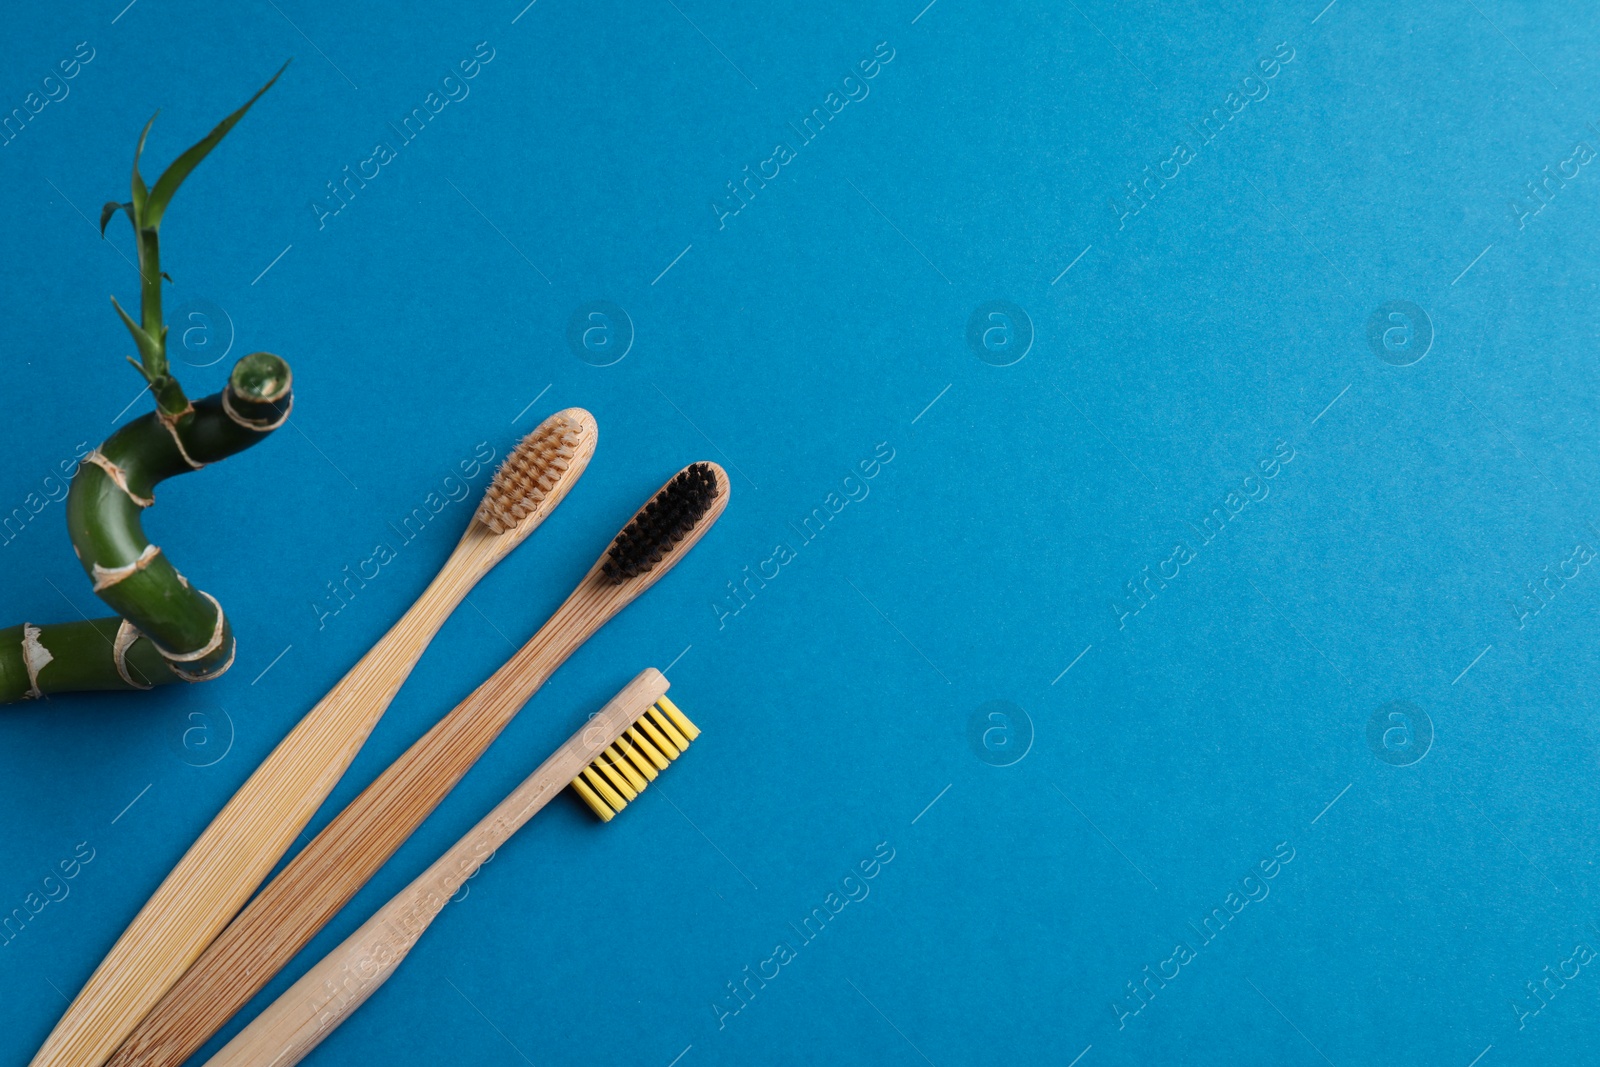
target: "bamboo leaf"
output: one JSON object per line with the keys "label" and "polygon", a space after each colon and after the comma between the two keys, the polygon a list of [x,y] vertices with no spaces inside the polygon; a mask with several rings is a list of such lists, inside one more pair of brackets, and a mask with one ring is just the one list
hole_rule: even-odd
{"label": "bamboo leaf", "polygon": [[208,135],[177,158],[162,174],[149,192],[141,211],[143,228],[157,230],[165,210],[179,186],[187,177],[245,114],[258,98],[273,85],[287,67],[287,63],[242,106],[219,123]]}
{"label": "bamboo leaf", "polygon": [[153,384],[153,380],[141,363],[130,356],[124,357],[130,365],[146,380],[147,384]]}
{"label": "bamboo leaf", "polygon": [[100,222],[100,232],[104,239],[106,226],[115,213],[120,210],[125,211],[128,215],[131,221],[134,220],[134,205],[130,203],[120,204],[114,201],[110,201],[103,205]]}
{"label": "bamboo leaf", "polygon": [[139,171],[139,164],[149,131],[159,113],[159,108],[142,130],[136,149],[131,178],[132,196],[130,215],[136,231],[140,228],[138,218],[143,213],[148,194],[146,184]]}
{"label": "bamboo leaf", "polygon": [[[142,358],[147,361],[159,357],[159,353],[156,349],[154,339],[132,319],[113,295],[111,299],[114,308],[133,338]],[[144,367],[140,370],[144,374]]]}

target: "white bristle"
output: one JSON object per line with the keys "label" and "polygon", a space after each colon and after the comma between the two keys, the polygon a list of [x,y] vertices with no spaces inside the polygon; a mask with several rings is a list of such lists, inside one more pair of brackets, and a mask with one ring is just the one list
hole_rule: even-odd
{"label": "white bristle", "polygon": [[478,508],[476,518],[493,532],[500,533],[514,528],[536,512],[567,470],[577,452],[583,427],[565,414],[557,414],[527,435],[506,458],[497,471]]}

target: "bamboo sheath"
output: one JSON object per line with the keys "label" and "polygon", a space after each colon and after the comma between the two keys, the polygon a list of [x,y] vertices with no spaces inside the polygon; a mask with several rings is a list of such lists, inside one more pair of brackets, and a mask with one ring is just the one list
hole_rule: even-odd
{"label": "bamboo sheath", "polygon": [[650,570],[616,584],[603,573],[604,554],[550,619],[513,657],[406,751],[311,841],[246,907],[149,1014],[113,1059],[112,1067],[181,1064],[287,964],[390,857],[452,789],[551,674],[596,631],[663,576],[706,533],[726,506],[730,489],[723,469],[710,463],[716,480],[716,497],[693,529]]}
{"label": "bamboo sheath", "polygon": [[592,452],[596,433],[589,413],[570,408],[563,416],[580,417],[585,439],[558,485],[513,529],[494,534],[475,517],[442,569],[411,608],[278,745],[223,808],[154,893],[97,968],[32,1061],[31,1067],[100,1067],[246,902],[335,786],[439,628],[479,579],[545,519],[581,474]]}
{"label": "bamboo sheath", "polygon": [[288,1067],[299,1062],[370,997],[390,976],[460,886],[500,847],[669,689],[664,675],[648,667],[540,766],[537,770],[439,859],[281,995],[207,1063],[207,1067],[245,1067],[250,1064]]}

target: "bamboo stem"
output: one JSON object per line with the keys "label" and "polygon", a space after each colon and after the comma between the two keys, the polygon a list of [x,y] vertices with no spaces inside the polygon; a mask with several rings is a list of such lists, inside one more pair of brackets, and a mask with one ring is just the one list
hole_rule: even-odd
{"label": "bamboo stem", "polygon": [[[153,684],[178,681],[150,639],[125,632],[126,621],[114,617],[38,626],[24,624],[0,630],[0,704],[61,692],[149,689]],[[49,658],[41,663],[41,651]]]}
{"label": "bamboo stem", "polygon": [[139,265],[141,281],[141,327],[151,340],[151,353],[144,361],[146,374],[153,379],[168,378],[168,367],[165,350],[165,329],[162,312],[162,279],[160,261],[158,229],[154,228],[139,228],[137,232]]}
{"label": "bamboo stem", "polygon": [[262,441],[285,419],[293,401],[291,373],[285,361],[266,353],[254,353],[239,360],[224,391],[190,405],[182,419],[168,420],[158,410],[122,426],[80,465],[68,494],[67,523],[80,562],[101,599],[145,636],[172,666],[148,681],[204,680],[222,673],[234,659],[232,630],[218,602],[186,581],[166,556],[146,538],[142,524],[143,511],[154,503],[155,486],[165,480],[226,458]]}

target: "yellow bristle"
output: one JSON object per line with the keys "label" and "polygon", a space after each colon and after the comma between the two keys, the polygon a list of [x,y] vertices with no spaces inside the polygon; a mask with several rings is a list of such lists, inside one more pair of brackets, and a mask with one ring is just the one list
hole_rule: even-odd
{"label": "yellow bristle", "polygon": [[648,717],[641,717],[635,725],[670,759],[676,760],[680,752],[655,725]]}
{"label": "yellow bristle", "polygon": [[669,698],[664,695],[657,700],[657,705],[664,710],[681,733],[691,742],[699,736],[700,731]]}
{"label": "yellow bristle", "polygon": [[591,766],[584,769],[582,777],[586,779],[596,792],[614,809],[619,812],[625,807],[627,802]]}
{"label": "yellow bristle", "polygon": [[646,708],[636,721],[607,748],[600,752],[570,784],[603,821],[609,821],[644,790],[701,732],[674,704],[663,696],[656,704]]}
{"label": "yellow bristle", "polygon": [[669,766],[670,760],[659,751],[650,739],[645,736],[635,727],[630,727],[626,732],[628,737],[638,748],[642,750],[657,769],[664,770]]}
{"label": "yellow bristle", "polygon": [[606,750],[605,756],[614,767],[624,775],[636,793],[642,791],[648,785],[647,781],[634,767],[632,763],[618,744],[614,744]]}
{"label": "yellow bristle", "polygon": [[638,796],[637,792],[623,775],[617,769],[613,767],[610,761],[601,756],[595,759],[590,766],[600,771],[627,801],[632,801]]}
{"label": "yellow bristle", "polygon": [[690,741],[681,734],[666,715],[656,707],[653,706],[647,710],[648,719],[658,726],[672,744],[682,751],[688,747]]}
{"label": "yellow bristle", "polygon": [[602,821],[609,821],[613,818],[615,813],[589,787],[581,778],[573,779],[572,787]]}
{"label": "yellow bristle", "polygon": [[626,736],[618,737],[615,747],[627,757],[627,762],[648,780],[653,780],[660,773],[654,764],[632,744]]}

